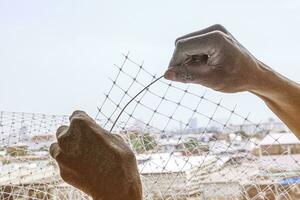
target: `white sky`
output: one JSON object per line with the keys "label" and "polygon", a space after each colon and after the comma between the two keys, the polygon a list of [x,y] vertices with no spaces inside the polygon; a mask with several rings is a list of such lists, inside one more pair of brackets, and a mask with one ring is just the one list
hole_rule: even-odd
{"label": "white sky", "polygon": [[[287,1],[260,0],[244,1],[202,1],[198,0],[190,1],[159,0],[145,1],[117,1],[113,0],[107,1],[98,0],[92,1],[69,1],[53,0],[49,1],[31,0],[22,1],[8,0],[0,0],[0,110],[15,111],[38,112],[56,114],[69,114],[75,109],[82,109],[93,115],[96,113],[96,107],[102,100],[102,94],[111,85],[107,78],[111,73],[112,65],[120,63],[122,59],[120,54],[129,50],[134,57],[144,61],[152,72],[161,74],[166,68],[174,47],[174,40],[180,35],[203,28],[216,23],[222,24],[246,47],[258,58],[288,77],[300,83],[300,58],[299,53],[300,37],[300,1],[295,0]],[[255,121],[273,116],[259,99],[249,94],[219,94],[233,104],[239,104],[240,112],[245,113],[250,111],[256,115]]]}

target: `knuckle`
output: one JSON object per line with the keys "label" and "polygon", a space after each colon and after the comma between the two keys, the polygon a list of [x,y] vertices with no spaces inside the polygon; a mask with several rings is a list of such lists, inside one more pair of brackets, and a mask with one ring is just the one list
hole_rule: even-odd
{"label": "knuckle", "polygon": [[73,118],[78,117],[83,117],[81,118],[87,117],[87,114],[83,111],[79,110],[76,110],[71,114],[70,118],[69,116],[70,122]]}
{"label": "knuckle", "polygon": [[77,155],[77,156],[81,155],[81,149],[82,144],[81,142],[83,138],[83,126],[80,119],[75,119],[75,117],[71,123],[70,128],[62,134],[60,134],[57,138],[58,143],[63,151],[69,155]]}
{"label": "knuckle", "polygon": [[73,126],[80,127],[84,126],[87,122],[86,118],[81,116],[77,116],[72,118],[70,123],[70,127],[75,127]]}
{"label": "knuckle", "polygon": [[68,129],[68,126],[64,125],[60,126],[57,130],[57,132],[61,132]]}
{"label": "knuckle", "polygon": [[83,111],[79,110],[75,110],[72,114],[73,116],[78,115],[87,114]]}
{"label": "knuckle", "polygon": [[59,127],[56,132],[56,137],[58,138],[62,135],[63,135],[67,132],[69,127],[65,125],[63,125]]}
{"label": "knuckle", "polygon": [[60,145],[64,145],[67,141],[68,143],[68,139],[70,138],[70,133],[66,133],[64,134],[60,134],[57,138],[57,140]]}
{"label": "knuckle", "polygon": [[84,122],[84,118],[79,116],[75,116],[77,117],[73,117],[71,120],[71,124],[78,124]]}
{"label": "knuckle", "polygon": [[55,159],[56,159],[57,156],[61,153],[61,149],[59,147],[57,143],[52,143],[49,148],[49,152],[51,157]]}
{"label": "knuckle", "polygon": [[221,46],[220,45],[222,46],[226,40],[225,38],[227,38],[227,35],[224,33],[218,30],[214,31],[211,34],[211,38],[210,38],[212,41],[216,46],[217,47]]}
{"label": "knuckle", "polygon": [[177,37],[179,38],[176,38],[174,43],[175,45],[176,46],[177,46],[177,42],[183,38],[181,37]]}
{"label": "knuckle", "polygon": [[176,41],[176,48],[181,49],[186,41],[186,39],[180,39]]}
{"label": "knuckle", "polygon": [[224,26],[220,24],[216,24],[212,26],[214,27],[214,29],[222,32],[226,34],[228,33],[228,32]]}
{"label": "knuckle", "polygon": [[212,32],[212,35],[217,38],[221,38],[221,39],[225,37],[226,36],[224,32],[223,34],[223,32],[219,30],[216,30]]}
{"label": "knuckle", "polygon": [[175,41],[175,45],[177,48],[179,44],[179,47],[181,45],[185,42],[186,38],[185,36],[180,36],[182,37],[178,37]]}

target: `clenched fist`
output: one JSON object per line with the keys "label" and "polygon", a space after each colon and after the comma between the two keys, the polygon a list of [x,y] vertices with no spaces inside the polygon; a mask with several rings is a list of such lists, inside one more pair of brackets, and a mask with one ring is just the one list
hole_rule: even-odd
{"label": "clenched fist", "polygon": [[187,83],[197,83],[211,88],[218,91],[227,92],[235,92],[252,90],[260,79],[258,77],[263,72],[263,68],[259,64],[259,62],[221,25],[214,25],[203,30],[186,35],[177,39],[176,42],[176,47],[170,62],[169,67],[165,74],[165,78],[176,81]]}
{"label": "clenched fist", "polygon": [[176,47],[167,70],[164,76],[166,79],[186,83],[193,83],[200,84],[221,92],[235,92],[248,91],[254,94],[263,100],[267,105],[297,136],[300,140],[300,125],[299,121],[300,105],[300,85],[275,71],[257,59],[245,48],[221,25],[214,25],[197,32],[191,33],[181,37],[176,40]]}
{"label": "clenched fist", "polygon": [[57,138],[57,143],[53,143],[50,148],[50,154],[57,162],[59,167],[61,176],[63,180],[90,195],[96,200],[142,200],[142,191],[140,179],[134,154],[125,143],[121,137],[112,134],[103,129],[91,118],[85,112],[79,111],[75,111],[70,117],[70,126],[62,126],[58,129],[56,134]]}

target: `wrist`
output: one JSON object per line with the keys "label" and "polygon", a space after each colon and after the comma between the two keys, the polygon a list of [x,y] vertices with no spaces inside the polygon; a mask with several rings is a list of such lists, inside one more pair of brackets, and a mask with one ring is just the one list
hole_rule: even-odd
{"label": "wrist", "polygon": [[296,100],[294,97],[300,95],[298,91],[300,86],[296,83],[292,81],[273,70],[271,68],[260,62],[258,62],[260,73],[258,73],[254,86],[248,91],[258,96],[263,99],[266,103],[275,102],[281,102],[281,104],[288,104]]}
{"label": "wrist", "polygon": [[256,73],[252,81],[251,87],[249,88],[249,92],[253,93],[260,96],[267,96],[274,95],[281,90],[282,90],[282,84],[286,82],[283,77],[269,67],[263,63],[259,61],[257,61],[257,68]]}
{"label": "wrist", "polygon": [[140,179],[138,178],[134,183],[130,183],[126,182],[122,183],[123,184],[118,183],[118,187],[115,188],[114,191],[110,191],[104,192],[99,189],[100,192],[96,192],[92,195],[92,199],[95,200],[142,200],[142,187]]}

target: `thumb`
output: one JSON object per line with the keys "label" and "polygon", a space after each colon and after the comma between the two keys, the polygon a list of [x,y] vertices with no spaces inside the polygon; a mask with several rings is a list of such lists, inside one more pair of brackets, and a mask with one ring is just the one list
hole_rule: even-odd
{"label": "thumb", "polygon": [[186,83],[192,80],[192,76],[188,70],[188,67],[186,66],[176,66],[174,67],[169,67],[165,73],[164,76],[164,78],[168,80],[181,82]]}
{"label": "thumb", "polygon": [[207,75],[208,69],[207,67],[200,64],[192,64],[190,65],[179,66],[169,67],[167,70],[164,75],[164,78],[168,80],[180,82],[185,83],[196,83],[198,79],[199,79],[203,76]]}
{"label": "thumb", "polygon": [[174,66],[176,67],[171,67],[165,72],[164,77],[165,78],[168,80],[180,82],[187,83],[192,81],[193,77],[190,71],[187,66]]}

